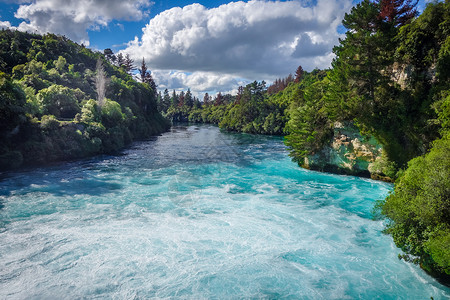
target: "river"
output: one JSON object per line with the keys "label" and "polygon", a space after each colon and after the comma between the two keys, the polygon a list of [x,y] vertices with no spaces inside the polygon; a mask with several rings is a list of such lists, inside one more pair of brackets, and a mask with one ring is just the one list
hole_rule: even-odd
{"label": "river", "polygon": [[450,290],[435,281],[416,266],[399,260],[396,256],[400,253],[389,236],[382,234],[383,222],[372,220],[372,208],[376,200],[384,198],[392,188],[390,184],[360,178],[320,173],[302,169],[290,160],[281,138],[221,132],[216,126],[176,126],[169,132],[147,141],[135,143],[118,156],[109,156],[4,174],[0,182],[0,299],[66,299],[89,298],[144,299],[152,298],[223,299],[248,298],[271,299],[430,299],[450,298]]}

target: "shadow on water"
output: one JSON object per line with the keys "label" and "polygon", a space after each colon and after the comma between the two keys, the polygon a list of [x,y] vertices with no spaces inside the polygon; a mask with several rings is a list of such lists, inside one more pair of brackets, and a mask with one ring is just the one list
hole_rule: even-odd
{"label": "shadow on water", "polygon": [[7,197],[32,193],[47,193],[59,197],[83,194],[95,196],[116,192],[124,187],[122,181],[118,181],[118,176],[127,177],[136,172],[143,172],[180,165],[205,165],[225,162],[231,164],[241,166],[248,166],[254,164],[255,160],[274,154],[273,148],[280,153],[284,152],[284,145],[280,144],[281,137],[265,136],[223,132],[215,125],[198,125],[176,124],[169,132],[156,137],[151,137],[146,140],[135,142],[121,152],[114,155],[103,155],[83,160],[53,163],[43,167],[29,167],[14,172],[0,173],[0,209],[4,208]]}
{"label": "shadow on water", "polygon": [[[32,193],[47,193],[59,197],[78,195],[83,194],[93,196],[99,196],[115,192],[121,189],[123,185],[104,175],[115,172],[115,168],[111,167],[101,167],[102,163],[111,160],[112,158],[116,159],[120,156],[109,156],[103,155],[75,162],[61,162],[47,167],[31,168],[23,169],[19,171],[4,173],[0,174],[0,210],[4,208],[6,198],[11,196],[24,195]],[[97,178],[99,174],[103,175]]]}
{"label": "shadow on water", "polygon": [[96,179],[90,178],[92,179],[82,179],[69,182],[65,182],[65,181],[54,184],[49,185],[42,187],[32,188],[31,192],[42,192],[52,194],[52,195],[62,197],[82,194],[86,194],[92,196],[99,196],[115,192],[121,189],[123,185],[116,183],[106,182]]}

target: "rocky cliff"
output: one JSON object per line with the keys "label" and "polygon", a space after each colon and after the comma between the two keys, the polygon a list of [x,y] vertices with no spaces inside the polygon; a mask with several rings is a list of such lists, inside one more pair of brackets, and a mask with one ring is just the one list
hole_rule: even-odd
{"label": "rocky cliff", "polygon": [[390,181],[390,178],[385,174],[389,173],[389,167],[381,146],[373,137],[362,135],[357,127],[351,122],[341,123],[337,121],[334,125],[334,133],[327,144],[318,152],[305,158],[303,167],[314,170],[343,174],[367,177]]}

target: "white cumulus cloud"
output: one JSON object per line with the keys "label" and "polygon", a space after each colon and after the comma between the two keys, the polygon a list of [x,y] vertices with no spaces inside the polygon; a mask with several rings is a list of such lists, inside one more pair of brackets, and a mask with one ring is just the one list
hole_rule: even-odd
{"label": "white cumulus cloud", "polygon": [[146,14],[144,9],[151,5],[150,0],[37,0],[33,1],[25,1],[26,3],[21,4],[14,17],[26,20],[18,26],[19,30],[32,32],[45,33],[49,32],[64,35],[78,42],[88,42],[89,39],[87,31],[105,26],[112,20],[141,20]]}
{"label": "white cumulus cloud", "polygon": [[13,27],[9,21],[0,21],[0,29],[5,29],[9,28],[11,29],[15,29],[15,27]]}
{"label": "white cumulus cloud", "polygon": [[[345,13],[351,8],[352,0],[317,0],[315,5],[307,5],[307,1],[296,0],[283,2],[277,1],[262,1],[255,0],[247,2],[233,2],[209,9],[199,4],[194,4],[183,7],[176,7],[165,11],[152,18],[143,30],[143,34],[130,42],[124,52],[128,53],[138,62],[144,57],[151,69],[169,71],[162,81],[169,84],[168,74],[172,77],[173,85],[190,87],[194,90],[201,91],[209,89],[232,88],[237,82],[236,78],[247,78],[252,81],[266,79],[270,80],[293,73],[300,64],[306,70],[329,67],[332,57],[332,48],[338,41],[339,35],[337,31]],[[179,72],[169,72],[172,70],[179,70]]]}

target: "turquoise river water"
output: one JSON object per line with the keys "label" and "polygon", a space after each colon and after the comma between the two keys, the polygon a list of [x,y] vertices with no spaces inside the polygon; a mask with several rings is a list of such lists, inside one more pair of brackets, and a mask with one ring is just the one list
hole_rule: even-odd
{"label": "turquoise river water", "polygon": [[401,261],[396,257],[400,252],[393,243],[391,237],[382,234],[383,222],[372,220],[371,213],[375,200],[384,198],[391,188],[390,184],[355,177],[331,175],[301,169],[291,161],[281,138],[224,133],[214,126],[176,126],[170,132],[148,141],[136,143],[118,156],[104,156],[88,160],[6,174],[0,180],[0,299],[138,299],[161,298],[204,299],[428,299],[445,299],[450,297],[450,290],[435,281],[416,266]]}

